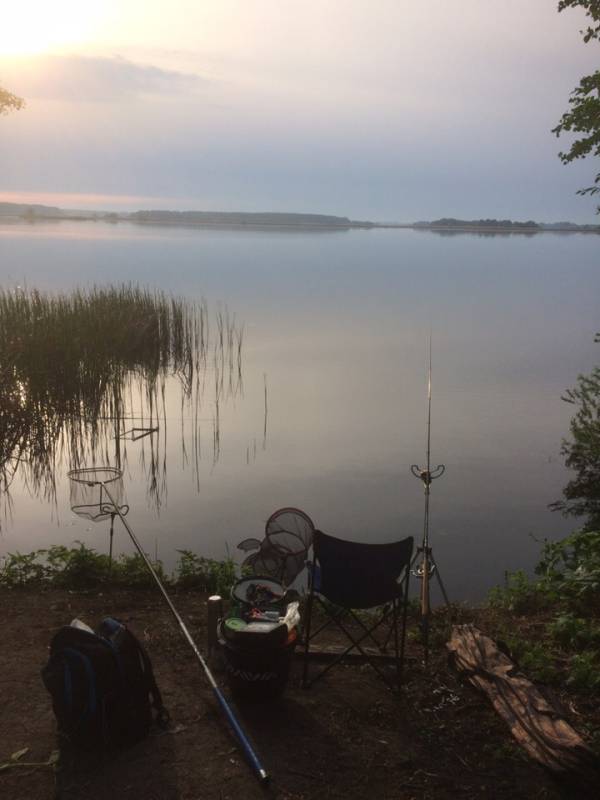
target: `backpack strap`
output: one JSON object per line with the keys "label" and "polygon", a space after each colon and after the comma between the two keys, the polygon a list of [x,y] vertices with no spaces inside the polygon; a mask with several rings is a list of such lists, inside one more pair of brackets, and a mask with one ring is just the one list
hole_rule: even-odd
{"label": "backpack strap", "polygon": [[148,691],[151,697],[151,705],[154,710],[156,723],[164,730],[170,722],[170,715],[163,703],[161,694],[156,683],[151,662],[144,648],[135,635],[120,621],[111,617],[106,617],[102,622],[98,631],[100,637],[110,645],[119,663],[120,669],[122,670],[120,655],[111,637],[120,630],[124,630],[135,647],[140,659]]}
{"label": "backpack strap", "polygon": [[74,648],[70,647],[64,647],[63,652],[66,657],[65,672],[65,694],[68,705],[72,704],[72,687],[69,660],[75,660],[82,663],[88,679],[88,699],[87,708],[85,713],[91,715],[95,713],[97,704],[96,695],[96,681],[93,668],[89,658]]}
{"label": "backpack strap", "polygon": [[147,679],[149,692],[152,699],[152,706],[156,715],[156,721],[161,729],[166,729],[170,722],[170,715],[163,703],[161,694],[156,683],[151,662],[144,648],[137,642],[139,652],[143,662],[145,674]]}

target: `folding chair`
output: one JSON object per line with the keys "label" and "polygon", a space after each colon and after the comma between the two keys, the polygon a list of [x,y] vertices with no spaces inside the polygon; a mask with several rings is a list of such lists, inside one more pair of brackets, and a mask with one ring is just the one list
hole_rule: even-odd
{"label": "folding chair", "polygon": [[[354,651],[358,651],[384,681],[393,689],[393,683],[376,662],[376,658],[367,651],[364,644],[368,638],[383,654],[393,636],[397,686],[401,685],[404,653],[410,565],[413,548],[413,537],[387,544],[369,544],[343,541],[315,529],[313,537],[313,559],[310,571],[309,593],[306,608],[303,686],[307,688]],[[311,641],[333,622],[350,641],[350,645],[309,680],[308,671]],[[311,632],[315,598],[327,619],[315,631]],[[371,625],[364,621],[364,615],[356,615],[355,610],[378,609]],[[381,643],[382,631],[376,631],[384,622],[392,624]],[[358,631],[350,630],[349,621]],[[399,617],[401,624],[400,637],[398,629]]]}

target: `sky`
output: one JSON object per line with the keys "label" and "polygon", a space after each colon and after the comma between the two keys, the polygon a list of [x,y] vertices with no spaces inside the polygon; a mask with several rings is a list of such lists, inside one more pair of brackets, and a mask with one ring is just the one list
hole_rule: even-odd
{"label": "sky", "polygon": [[576,196],[577,189],[589,185],[599,168],[589,158],[564,167],[556,154],[570,143],[551,134],[581,76],[598,69],[599,43],[584,44],[580,32],[586,19],[579,9],[558,13],[556,0],[412,0],[93,0],[24,0],[1,7],[0,84],[26,99],[25,109],[0,118],[0,201],[41,202],[65,207],[125,210],[146,208],[327,213],[369,220],[407,222],[449,216],[597,222],[594,198]]}

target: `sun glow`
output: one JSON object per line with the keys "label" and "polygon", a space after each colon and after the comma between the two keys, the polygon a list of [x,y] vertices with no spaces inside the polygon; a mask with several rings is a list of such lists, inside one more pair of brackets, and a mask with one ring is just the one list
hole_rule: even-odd
{"label": "sun glow", "polygon": [[81,45],[93,39],[96,27],[103,15],[103,8],[107,6],[101,2],[81,2],[81,0],[23,0],[23,2],[3,5],[1,14],[0,37],[0,56],[15,56],[36,54]]}

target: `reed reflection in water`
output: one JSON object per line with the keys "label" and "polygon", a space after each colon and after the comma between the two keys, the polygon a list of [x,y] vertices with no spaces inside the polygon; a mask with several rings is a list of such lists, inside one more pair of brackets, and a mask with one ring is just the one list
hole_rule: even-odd
{"label": "reed reflection in water", "polygon": [[[175,377],[178,388],[183,461],[193,466],[198,486],[198,466],[201,456],[201,424],[208,420],[203,416],[205,395],[209,396],[213,434],[213,461],[218,460],[221,440],[219,406],[242,393],[242,361],[243,329],[225,307],[217,310],[212,334],[206,302],[192,303],[128,284],[62,294],[46,294],[33,289],[0,290],[0,487],[6,512],[11,512],[10,487],[17,474],[30,492],[55,503],[57,473],[84,465],[110,464],[125,470],[131,450],[137,454],[147,480],[147,499],[158,509],[166,496],[167,380]],[[184,420],[192,422],[192,436],[184,436]]]}

